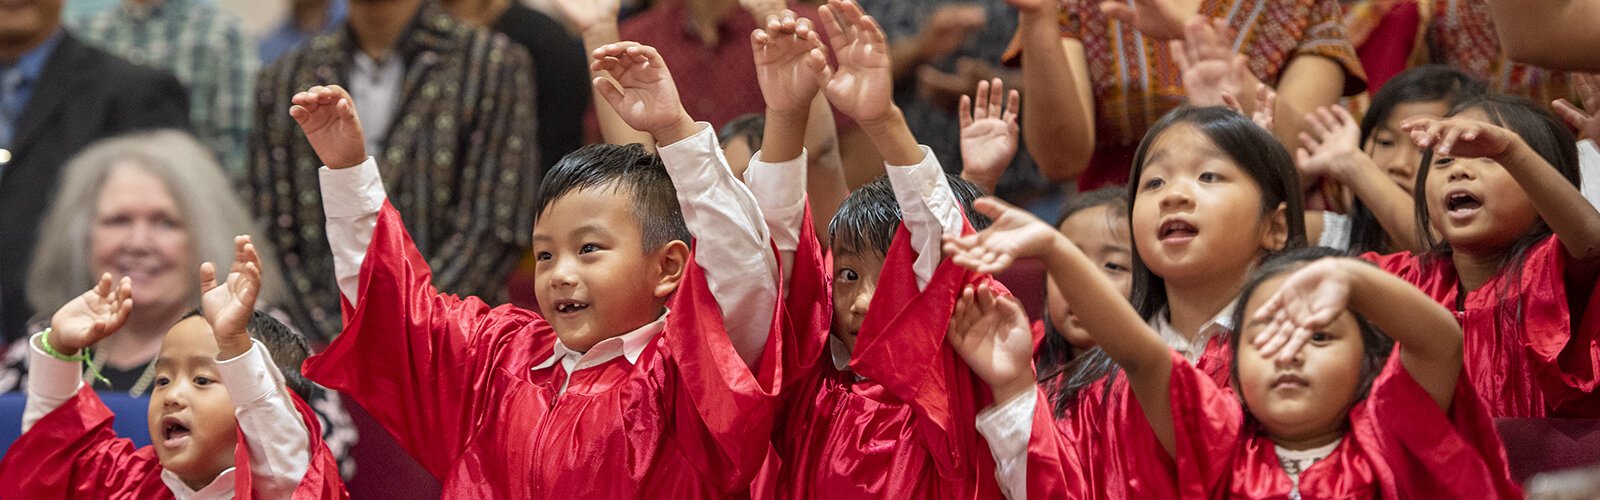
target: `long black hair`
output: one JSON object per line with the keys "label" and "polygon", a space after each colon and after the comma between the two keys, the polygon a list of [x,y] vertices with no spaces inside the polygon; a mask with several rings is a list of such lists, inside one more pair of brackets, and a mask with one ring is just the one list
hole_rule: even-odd
{"label": "long black hair", "polygon": [[[1048,383],[1062,374],[1065,367],[1075,356],[1074,348],[1055,327],[1047,307],[1042,323],[1044,328],[1044,338],[1034,359],[1038,374],[1038,380],[1042,383]],[[1055,222],[1055,227],[1059,228],[1070,216],[1088,209],[1102,206],[1107,207],[1123,222],[1127,219],[1129,206],[1126,192],[1123,186],[1109,186],[1092,191],[1075,195],[1070,198],[1063,204],[1060,215]]]}
{"label": "long black hair", "polygon": [[[1211,141],[1257,184],[1262,194],[1260,214],[1269,214],[1284,206],[1286,213],[1287,237],[1282,251],[1306,246],[1303,201],[1299,175],[1288,152],[1268,131],[1236,112],[1223,107],[1198,107],[1182,106],[1166,114],[1150,128],[1137,148],[1126,189],[1130,207],[1136,203],[1140,178],[1151,146],[1162,134],[1175,125],[1186,124],[1194,127]],[[1113,381],[1118,370],[1114,362],[1098,347],[1073,360],[1064,370],[1070,373],[1055,394],[1055,411],[1060,416],[1076,399],[1080,390],[1109,375]],[[1132,257],[1132,304],[1143,318],[1150,321],[1168,305],[1164,279],[1154,274],[1135,250]],[[1137,238],[1131,227],[1133,222],[1130,216],[1130,234]],[[1107,383],[1107,391],[1114,384]]]}
{"label": "long black hair", "polygon": [[[1376,130],[1387,122],[1396,108],[1403,104],[1423,102],[1440,102],[1450,110],[1464,101],[1485,95],[1489,92],[1485,83],[1451,66],[1430,64],[1403,71],[1390,80],[1375,94],[1367,111],[1360,123],[1360,144],[1364,146],[1371,141]],[[1357,197],[1350,210],[1351,232],[1349,249],[1352,254],[1371,252],[1387,253],[1391,251],[1390,238],[1368,206]],[[1410,140],[1404,136],[1399,140]]]}

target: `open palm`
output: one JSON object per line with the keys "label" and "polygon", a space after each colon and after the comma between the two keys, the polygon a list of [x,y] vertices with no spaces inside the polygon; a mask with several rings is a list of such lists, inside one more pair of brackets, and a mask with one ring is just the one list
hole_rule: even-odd
{"label": "open palm", "polygon": [[1197,106],[1213,106],[1224,105],[1223,95],[1241,96],[1243,73],[1247,71],[1245,56],[1234,52],[1222,35],[1227,32],[1228,26],[1224,20],[1209,20],[1197,17],[1184,27],[1185,38],[1182,42],[1174,41],[1169,43],[1170,50],[1181,71],[1181,78],[1190,103]]}
{"label": "open palm", "polygon": [[1319,107],[1317,111],[1307,114],[1305,118],[1312,133],[1301,132],[1299,138],[1303,147],[1296,150],[1297,165],[1308,178],[1319,178],[1334,175],[1339,167],[1345,165],[1356,155],[1365,154],[1359,149],[1360,133],[1359,125],[1355,120],[1343,107],[1334,106],[1331,110],[1327,107]]}
{"label": "open palm", "polygon": [[1342,267],[1346,263],[1339,259],[1323,259],[1299,269],[1286,278],[1276,292],[1254,312],[1254,319],[1269,322],[1257,334],[1253,341],[1264,357],[1279,356],[1283,359],[1291,359],[1314,332],[1325,329],[1347,309],[1350,300],[1351,274]]}
{"label": "open palm", "polygon": [[792,12],[785,11],[780,15],[769,19],[766,29],[752,32],[751,40],[758,80],[769,111],[782,113],[808,111],[811,102],[821,87],[820,72],[827,65],[820,35],[813,30],[810,20],[795,17]]}
{"label": "open palm", "polygon": [[1402,129],[1409,133],[1413,141],[1418,147],[1433,148],[1438,155],[1466,158],[1495,158],[1508,152],[1517,137],[1507,129],[1485,122],[1461,118],[1436,119],[1432,118],[1418,118],[1409,120],[1402,125]]}
{"label": "open palm", "polygon": [[111,275],[107,273],[101,276],[94,288],[75,298],[56,311],[51,320],[50,342],[53,348],[69,353],[91,346],[118,330],[126,321],[131,312],[132,302],[132,286],[130,278],[125,277],[114,287]]}
{"label": "open palm", "polygon": [[1019,106],[1019,95],[1015,90],[1011,91],[1008,105],[1003,82],[997,78],[990,81],[980,82],[974,95],[976,99],[963,96],[960,101],[958,110],[960,126],[960,147],[963,163],[963,176],[992,189],[1017,152],[1019,129],[1016,119]]}
{"label": "open palm", "polygon": [[674,82],[664,61],[655,48],[632,42],[621,42],[596,49],[591,67],[595,72],[608,71],[615,83],[597,78],[595,85],[624,122],[633,129],[653,133],[675,124],[684,113]]}
{"label": "open palm", "polygon": [[260,289],[260,259],[248,236],[236,236],[235,241],[235,258],[223,283],[218,283],[215,267],[209,262],[201,265],[202,310],[215,335],[221,337],[245,338],[248,334],[246,330],[254,309]]}
{"label": "open palm", "polygon": [[888,43],[883,31],[871,17],[864,14],[853,1],[833,0],[819,11],[827,29],[839,68],[827,75],[824,92],[834,107],[859,122],[871,122],[885,116],[892,107],[893,87]]}
{"label": "open palm", "polygon": [[1044,255],[1060,235],[1055,229],[1030,213],[992,197],[978,199],[974,204],[976,209],[994,221],[989,227],[978,233],[960,237],[947,236],[943,248],[953,262],[976,272],[990,274],[1002,271],[1010,267],[1016,260]]}
{"label": "open palm", "polygon": [[986,284],[975,288],[970,286],[966,288],[958,302],[947,333],[947,341],[979,378],[992,387],[996,401],[1006,399],[1033,386],[1032,331],[1026,313],[1014,298],[997,296]]}

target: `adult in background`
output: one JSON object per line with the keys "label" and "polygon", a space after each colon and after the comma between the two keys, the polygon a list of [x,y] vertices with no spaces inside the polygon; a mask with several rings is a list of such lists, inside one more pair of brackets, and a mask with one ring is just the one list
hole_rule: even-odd
{"label": "adult in background", "polygon": [[404,215],[407,228],[434,271],[434,281],[440,290],[505,302],[505,280],[531,239],[533,199],[540,177],[531,63],[526,51],[503,36],[474,28],[453,18],[431,0],[351,0],[346,27],[316,37],[262,70],[258,80],[248,183],[255,212],[265,227],[265,239],[276,245],[294,300],[290,305],[291,316],[313,339],[330,339],[341,330],[340,297],[333,276],[333,258],[325,231],[325,214],[319,188],[319,159],[286,110],[297,91],[330,82],[340,83],[354,96],[355,110],[364,126],[367,151],[379,158],[390,202]]}
{"label": "adult in background", "polygon": [[188,124],[187,92],[171,74],[137,65],[85,44],[61,27],[62,0],[20,0],[0,2],[0,264],[0,333],[9,341],[20,337],[24,323],[33,313],[26,300],[24,284],[44,210],[49,206],[56,190],[62,164],[79,150],[95,140],[133,130],[168,127],[186,128]]}

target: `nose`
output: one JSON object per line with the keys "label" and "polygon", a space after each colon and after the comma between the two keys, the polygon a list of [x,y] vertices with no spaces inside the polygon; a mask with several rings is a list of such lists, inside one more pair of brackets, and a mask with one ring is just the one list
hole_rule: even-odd
{"label": "nose", "polygon": [[187,401],[187,394],[186,384],[173,382],[161,392],[159,399],[164,409],[171,411],[175,411],[184,408]]}
{"label": "nose", "polygon": [[1398,146],[1402,150],[1395,153],[1383,167],[1385,172],[1398,184],[1408,187],[1414,184],[1415,174],[1420,165],[1421,160],[1420,155],[1415,154],[1415,147],[1408,142]]}
{"label": "nose", "polygon": [[1286,369],[1297,368],[1303,365],[1306,347],[1302,345],[1290,358],[1286,360],[1279,357],[1275,356],[1273,360],[1275,366],[1280,369]]}
{"label": "nose", "polygon": [[1458,159],[1450,163],[1448,170],[1448,180],[1452,181],[1463,180],[1472,180],[1476,178],[1475,172],[1467,166],[1468,161],[1462,159]]}
{"label": "nose", "polygon": [[1185,183],[1173,183],[1167,187],[1161,195],[1160,202],[1160,207],[1165,211],[1174,210],[1191,206],[1193,201],[1191,196]]}
{"label": "nose", "polygon": [[574,259],[554,259],[543,264],[550,266],[550,286],[557,288],[574,286],[577,282],[577,264]]}
{"label": "nose", "polygon": [[875,284],[862,284],[859,288],[850,306],[850,312],[857,315],[865,315],[875,294]]}

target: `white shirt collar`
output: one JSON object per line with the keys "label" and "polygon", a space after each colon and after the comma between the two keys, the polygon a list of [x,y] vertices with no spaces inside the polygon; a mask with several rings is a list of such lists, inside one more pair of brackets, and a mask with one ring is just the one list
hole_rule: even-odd
{"label": "white shirt collar", "polygon": [[569,375],[577,371],[603,364],[619,356],[625,357],[628,362],[635,363],[644,350],[654,338],[658,334],[663,330],[669,310],[654,321],[626,334],[606,339],[597,343],[586,352],[578,352],[567,347],[557,338],[551,356],[531,369],[540,370],[551,367],[558,361],[562,362],[564,368]]}
{"label": "white shirt collar", "polygon": [[1196,363],[1204,352],[1207,344],[1213,338],[1233,331],[1232,316],[1238,304],[1236,300],[1225,307],[1215,316],[1201,326],[1199,332],[1191,339],[1175,328],[1169,321],[1170,311],[1165,306],[1148,323],[1158,332],[1167,345],[1181,354],[1192,364]]}
{"label": "white shirt collar", "polygon": [[176,500],[194,500],[231,499],[235,497],[235,486],[233,477],[236,469],[231,467],[221,472],[210,484],[197,491],[190,489],[178,475],[169,470],[163,469],[161,475],[162,480],[173,494]]}

